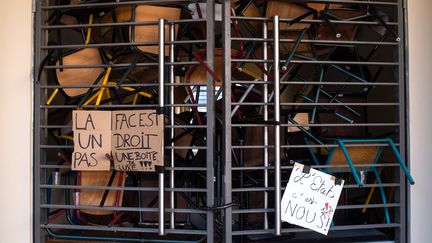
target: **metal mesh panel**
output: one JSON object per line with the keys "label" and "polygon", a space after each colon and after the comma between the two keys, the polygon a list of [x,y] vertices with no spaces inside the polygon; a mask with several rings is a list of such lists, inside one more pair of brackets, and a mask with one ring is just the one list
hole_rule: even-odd
{"label": "metal mesh panel", "polygon": [[[325,242],[383,240],[406,242],[405,190],[406,179],[398,159],[398,152],[405,158],[406,141],[405,132],[405,98],[403,20],[401,1],[274,1],[242,1],[234,4],[235,14],[226,5],[224,11],[229,20],[225,22],[225,30],[232,34],[225,38],[225,62],[234,68],[225,71],[225,92],[235,98],[225,100],[225,154],[227,179],[225,201],[238,205],[227,211],[225,238],[237,242]],[[346,183],[328,236],[323,236],[281,221],[281,196],[295,162],[302,163],[345,179]],[[343,148],[350,157],[354,167],[350,167]],[[226,50],[244,50],[240,56]],[[399,150],[392,150],[392,143],[396,144]],[[259,70],[251,75],[250,69]],[[381,147],[383,152],[382,156],[378,156]]]}
{"label": "metal mesh panel", "polygon": [[[206,29],[213,29],[214,21],[206,21],[202,15],[211,17],[214,13],[212,0],[208,5],[199,5],[199,18],[193,18],[190,8],[199,4],[195,1],[38,1],[36,12],[36,59],[38,74],[35,89],[35,242],[48,242],[53,239],[145,242],[149,241],[174,242],[196,242],[214,239],[213,231],[213,211],[206,208],[214,206],[213,168],[214,106],[212,102],[198,102],[198,99],[214,100],[214,87],[212,79],[207,79],[206,73],[192,80],[188,76],[204,64],[210,68],[213,54],[214,32]],[[90,172],[70,170],[71,153],[73,149],[71,138],[71,111],[76,109],[93,110],[146,109],[162,109],[165,119],[165,169],[157,173],[121,172]],[[94,199],[101,204],[94,205]]]}

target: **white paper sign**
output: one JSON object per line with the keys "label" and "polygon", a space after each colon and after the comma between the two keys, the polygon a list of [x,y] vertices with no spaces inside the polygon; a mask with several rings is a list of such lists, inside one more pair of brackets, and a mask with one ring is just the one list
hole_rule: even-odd
{"label": "white paper sign", "polygon": [[330,175],[311,168],[308,174],[303,172],[304,165],[296,162],[283,195],[281,205],[281,219],[289,223],[313,230],[322,234],[327,235],[343,186],[345,180],[338,180],[339,183],[336,183],[336,177]]}
{"label": "white paper sign", "polygon": [[[199,13],[196,2],[188,5],[188,9],[192,11],[192,18],[194,19],[206,19],[206,3],[198,3],[200,11],[200,13]],[[215,21],[222,21],[222,4],[215,3]],[[201,14],[201,18],[200,17]]]}

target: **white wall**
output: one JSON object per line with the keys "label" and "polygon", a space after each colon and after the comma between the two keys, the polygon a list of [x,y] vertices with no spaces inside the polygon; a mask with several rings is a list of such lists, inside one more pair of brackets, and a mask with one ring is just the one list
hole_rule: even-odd
{"label": "white wall", "polygon": [[432,198],[432,184],[430,180],[432,168],[432,108],[432,42],[432,29],[430,25],[432,22],[432,16],[430,12],[432,5],[432,0],[408,0],[409,46],[409,77],[410,123],[410,137],[411,171],[416,182],[411,188],[411,243],[431,242],[430,238],[431,234],[431,227],[429,219],[432,218],[432,210],[430,209]]}
{"label": "white wall", "polygon": [[32,34],[31,15],[31,0],[8,1],[0,0],[0,7],[0,110],[0,242],[23,243],[31,242],[31,221],[32,217],[31,204],[31,197],[32,193],[31,182],[32,141],[31,136],[32,119],[31,103],[32,99],[31,92],[31,49],[32,43],[31,38]]}

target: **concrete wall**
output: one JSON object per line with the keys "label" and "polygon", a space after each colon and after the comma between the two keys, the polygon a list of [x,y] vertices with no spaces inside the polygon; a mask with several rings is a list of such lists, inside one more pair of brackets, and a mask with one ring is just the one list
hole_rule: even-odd
{"label": "concrete wall", "polygon": [[[32,52],[31,47],[31,0],[21,0],[19,1],[0,1],[0,51],[0,155],[0,242],[7,242],[22,243],[31,242],[31,221],[32,217],[31,206],[31,200],[32,190],[31,185],[32,157],[31,130],[32,126],[31,63]],[[428,178],[432,168],[431,153],[432,117],[430,107],[432,103],[432,50],[424,47],[430,47],[432,42],[432,30],[429,25],[432,21],[432,16],[428,11],[432,4],[431,0],[408,0],[409,22],[409,42],[410,101],[411,165],[412,172],[417,184],[411,188],[411,243],[429,242],[430,226],[428,219],[432,218],[432,212],[429,208],[432,195]]]}
{"label": "concrete wall", "polygon": [[32,141],[31,137],[32,123],[32,96],[31,87],[32,29],[31,0],[8,1],[0,0],[0,7],[0,57],[0,184],[0,242],[22,243],[31,242],[32,206],[31,198],[32,194],[31,181],[32,169],[31,165],[32,157]]}
{"label": "concrete wall", "polygon": [[411,189],[411,242],[415,243],[430,242],[431,228],[429,219],[432,218],[432,210],[430,210],[430,203],[432,200],[431,174],[432,170],[432,145],[431,141],[432,135],[432,112],[431,108],[432,104],[432,29],[429,27],[432,22],[432,16],[429,11],[432,6],[432,1],[428,0],[408,0],[409,46],[409,78],[410,126],[410,148],[411,170],[416,183]]}

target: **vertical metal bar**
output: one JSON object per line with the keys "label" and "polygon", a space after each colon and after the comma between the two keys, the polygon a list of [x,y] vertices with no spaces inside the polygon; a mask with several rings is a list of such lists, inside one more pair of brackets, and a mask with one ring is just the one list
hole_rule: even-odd
{"label": "vertical metal bar", "polygon": [[158,173],[159,190],[158,194],[159,192],[159,235],[165,235],[165,230],[164,223],[165,222],[164,215],[164,206],[165,202],[164,195],[164,172],[162,171]]}
{"label": "vertical metal bar", "polygon": [[[232,162],[231,145],[232,143],[231,138],[232,134],[231,127],[231,58],[231,5],[230,0],[223,0],[223,9],[222,13],[223,17],[223,28],[222,33],[224,33],[223,50],[223,99],[224,103],[223,118],[224,122],[223,127],[223,141],[224,145],[223,152],[223,161],[225,162],[224,171],[224,189],[223,193],[224,197],[224,204],[228,204],[232,203]],[[225,209],[224,220],[224,237],[223,242],[229,243],[232,242],[232,208],[230,207]]]}
{"label": "vertical metal bar", "polygon": [[[397,10],[398,26],[398,36],[403,39],[399,41],[398,50],[398,63],[399,99],[400,105],[398,106],[399,112],[399,121],[400,125],[399,134],[399,142],[400,146],[399,148],[401,157],[407,161],[407,165],[409,169],[407,153],[408,149],[407,136],[407,123],[409,122],[408,115],[409,114],[406,98],[408,94],[408,90],[406,88],[407,84],[407,78],[405,68],[406,55],[405,51],[408,50],[408,43],[407,41],[404,22],[406,17],[405,13],[406,9],[405,0],[398,0]],[[407,197],[409,192],[409,188],[403,172],[399,169],[399,181],[401,185],[399,192],[399,201],[402,206],[400,208],[398,214],[396,210],[396,220],[398,220],[402,226],[399,230],[400,231],[396,239],[397,240],[402,243],[409,242],[408,233],[409,221],[407,217],[408,203]]]}
{"label": "vertical metal bar", "polygon": [[41,56],[41,47],[42,36],[40,27],[42,24],[41,1],[37,1],[35,5],[35,34],[34,38],[35,43],[34,50],[35,50],[33,75],[35,83],[34,84],[34,113],[35,115],[34,120],[35,124],[34,135],[34,157],[33,161],[34,165],[33,178],[33,211],[34,215],[33,220],[33,229],[34,235],[33,242],[38,243],[44,242],[41,232],[40,224],[41,222],[41,210],[40,206],[41,192],[40,186],[41,182],[40,177],[40,166],[41,160],[40,139],[41,141],[40,133],[41,111],[40,107],[41,99],[41,91],[38,73],[41,63],[40,64]]}
{"label": "vertical metal bar", "polygon": [[[264,155],[263,161],[266,168],[264,171],[264,188],[268,188],[269,184],[268,183],[268,171],[267,167],[269,166],[269,159],[268,138],[268,126],[264,126],[264,130],[263,143],[265,147],[263,155]],[[263,88],[263,96],[264,108],[263,117],[265,122],[267,122],[269,118],[268,115],[268,93],[269,95],[268,88],[268,84],[266,83],[268,80],[268,76],[266,73],[268,70],[268,66],[267,62],[264,62],[263,67],[266,72],[263,72],[263,81],[265,82]],[[267,41],[263,41],[263,59],[267,61],[268,55],[268,45]],[[268,192],[266,189],[264,192],[264,209],[268,209]],[[263,29],[262,27],[263,34],[263,38],[266,39],[268,38],[267,30],[267,22],[263,22]],[[268,229],[269,225],[268,218],[268,214],[266,211],[264,214],[264,229]]]}
{"label": "vertical metal bar", "polygon": [[[215,160],[214,151],[215,117],[215,90],[214,83],[215,81],[211,75],[207,72],[207,90],[206,88],[207,96],[207,116],[206,123],[207,127],[206,134],[206,158],[207,176],[206,174],[207,182],[207,207],[214,207],[215,202],[214,197],[214,162]],[[206,30],[207,44],[206,48],[207,64],[210,69],[214,71],[214,59],[215,37],[215,0],[207,0],[206,18]],[[214,212],[210,210],[207,213],[207,242],[214,242]]]}
{"label": "vertical metal bar", "polygon": [[[158,93],[159,91],[158,103],[160,108],[164,108],[164,79],[165,79],[164,75],[165,69],[164,71],[165,45],[165,20],[160,18],[159,23],[159,60],[158,64],[159,72],[159,88]],[[159,235],[165,235],[165,228],[164,224],[165,220],[164,216],[164,206],[165,202],[164,197],[164,171],[162,170],[158,172],[159,199]],[[164,141],[162,143],[164,146]],[[163,135],[162,138],[163,140]]]}
{"label": "vertical metal bar", "polygon": [[[171,66],[169,68],[169,80],[172,85],[170,87],[170,104],[175,104],[174,97],[174,88],[175,79],[174,66],[173,64],[175,60],[174,55],[174,46],[173,42],[175,39],[175,24],[171,22],[170,27],[170,55],[169,53]],[[170,127],[171,125],[170,134],[170,138],[174,138],[175,134],[174,123],[175,107],[171,105],[170,110]],[[174,168],[175,165],[174,160],[174,155],[175,157],[174,150],[175,143],[174,140],[171,144],[170,157],[170,167]],[[170,190],[170,208],[172,211],[175,207],[175,192]],[[170,187],[172,190],[175,186],[174,171],[172,168],[169,173],[170,173]],[[170,228],[173,229],[175,228],[175,213],[171,211],[170,216]]]}
{"label": "vertical metal bar", "polygon": [[275,150],[274,148],[275,156],[275,207],[275,235],[281,235],[281,176],[280,151],[281,147],[280,140],[280,85],[279,75],[280,73],[279,40],[279,16],[274,16],[273,20],[274,40],[274,61],[273,66],[274,70],[274,109],[275,131]]}

